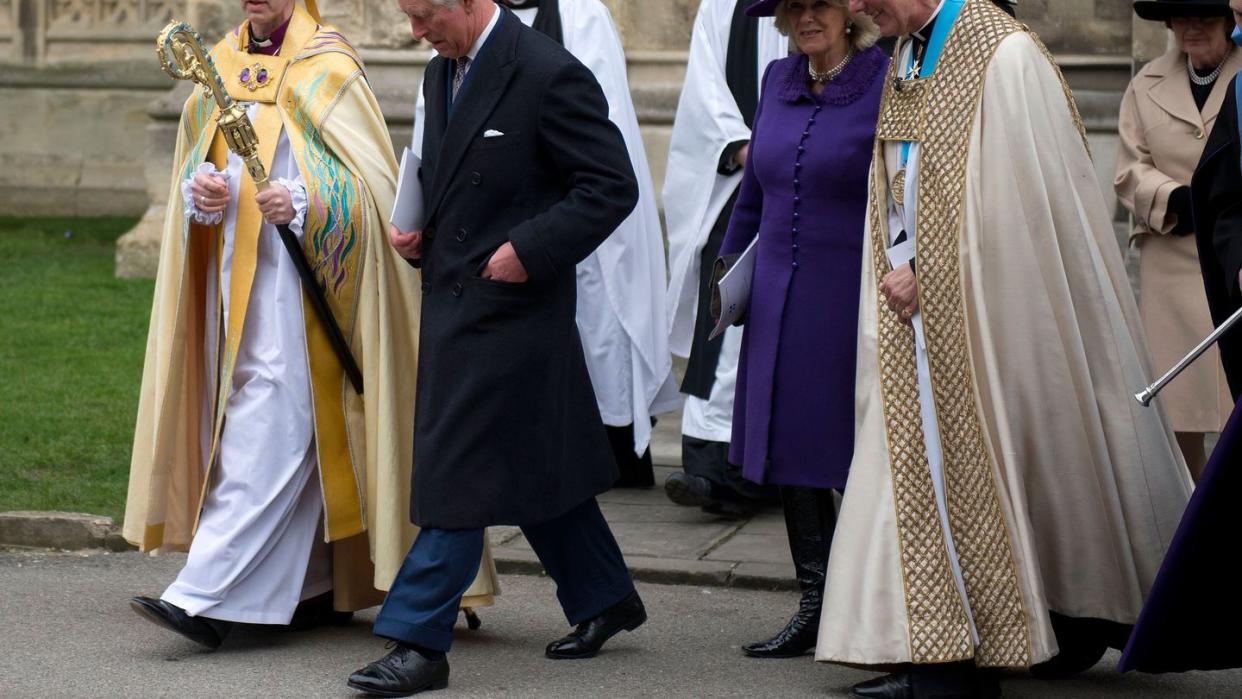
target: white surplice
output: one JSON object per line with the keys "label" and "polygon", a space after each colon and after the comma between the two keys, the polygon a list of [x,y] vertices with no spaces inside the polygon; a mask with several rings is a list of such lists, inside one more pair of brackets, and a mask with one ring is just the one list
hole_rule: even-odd
{"label": "white surplice", "polygon": [[[730,143],[750,140],[751,132],[726,81],[726,62],[730,33],[736,5],[747,0],[703,0],[699,7],[692,32],[685,81],[674,118],[663,195],[669,247],[668,328],[670,352],[684,358],[690,355],[699,302],[700,260],[706,240],[730,198],[740,185],[742,172],[722,176],[717,170],[722,153]],[[687,395],[682,427],[683,435],[725,443],[731,439],[733,402],[741,328],[730,328],[725,334],[711,394],[707,400]],[[758,18],[756,77],[759,87],[767,64],[788,54],[788,40],[775,29],[773,17]]]}
{"label": "white surplice", "polygon": [[[195,615],[230,621],[272,624],[288,624],[299,601],[332,590],[329,551],[319,532],[322,510],[300,280],[274,226],[264,221],[259,234],[256,270],[233,376],[220,378],[232,381],[218,451],[185,567],[161,597]],[[223,217],[224,236],[220,266],[209,271],[207,318],[212,319],[222,309],[220,328],[228,325],[230,282],[242,160],[229,151],[226,168],[231,200]],[[289,227],[300,237],[306,210],[305,190],[285,133],[282,128],[269,175],[271,181],[290,189],[296,217]],[[216,386],[216,363],[221,339],[217,326],[206,324],[207,386]],[[211,410],[204,410],[204,461],[209,451]],[[274,109],[272,105],[249,104],[246,109],[253,121],[258,109]],[[187,215],[196,215],[192,200],[186,198]]]}

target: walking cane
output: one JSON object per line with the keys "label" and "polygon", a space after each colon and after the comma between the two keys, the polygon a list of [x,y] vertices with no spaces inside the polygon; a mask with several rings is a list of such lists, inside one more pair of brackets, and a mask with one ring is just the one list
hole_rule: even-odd
{"label": "walking cane", "polygon": [[1242,318],[1242,307],[1234,313],[1194,348],[1178,363],[1156,381],[1134,396],[1141,405],[1148,406],[1164,387],[1196,360],[1226,332]]}
{"label": "walking cane", "polygon": [[[198,34],[186,23],[173,20],[159,34],[156,45],[162,69],[174,79],[187,80],[200,84],[210,92],[220,110],[217,122],[229,149],[241,158],[259,191],[269,187],[266,171],[258,156],[258,140],[244,108],[229,96],[210,56],[205,50]],[[292,261],[315,313],[326,331],[330,344],[352,386],[360,396],[363,392],[362,375],[343,334],[327,303],[324,291],[316,278],[297,237],[286,225],[275,225],[278,233]]]}

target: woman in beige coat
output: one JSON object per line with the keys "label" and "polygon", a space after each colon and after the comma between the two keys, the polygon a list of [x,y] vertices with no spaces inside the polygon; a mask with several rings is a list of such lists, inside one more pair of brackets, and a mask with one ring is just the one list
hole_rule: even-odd
{"label": "woman in beige coat", "polygon": [[[1231,13],[1227,0],[1148,0],[1135,3],[1135,12],[1144,19],[1164,22],[1172,31],[1175,47],[1145,66],[1133,79],[1123,99],[1120,116],[1120,143],[1115,181],[1116,192],[1135,220],[1130,242],[1140,250],[1140,310],[1156,369],[1162,371],[1175,363],[1212,329],[1196,251],[1188,184],[1233,75],[1242,67],[1242,52],[1228,41]],[[1232,400],[1214,348],[1211,354],[1188,368],[1161,396],[1192,476],[1197,479],[1205,462],[1204,433],[1219,431],[1232,410]]]}

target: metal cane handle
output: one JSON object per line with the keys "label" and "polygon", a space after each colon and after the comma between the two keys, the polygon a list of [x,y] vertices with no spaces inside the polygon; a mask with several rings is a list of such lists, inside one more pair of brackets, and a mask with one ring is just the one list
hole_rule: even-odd
{"label": "metal cane handle", "polygon": [[1226,332],[1242,318],[1242,308],[1240,308],[1227,319],[1194,348],[1180,361],[1157,380],[1134,396],[1136,401],[1145,407],[1150,405],[1151,401],[1159,394],[1164,387],[1181,373],[1196,360]]}

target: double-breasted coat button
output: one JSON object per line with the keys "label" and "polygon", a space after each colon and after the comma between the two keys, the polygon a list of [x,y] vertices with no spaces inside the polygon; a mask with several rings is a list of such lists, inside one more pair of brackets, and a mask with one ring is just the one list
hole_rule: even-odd
{"label": "double-breasted coat button", "polygon": [[471,183],[476,186],[480,185],[482,181],[482,177],[480,173],[476,171],[471,173],[470,179]]}
{"label": "double-breasted coat button", "polygon": [[457,242],[464,242],[467,237],[467,230],[463,228],[458,231],[456,238]]}
{"label": "double-breasted coat button", "polygon": [[460,297],[462,293],[463,289],[463,285],[459,282],[453,286],[452,291],[453,296]]}
{"label": "double-breasted coat button", "polygon": [[421,290],[424,295],[430,294],[431,286],[429,282],[424,281],[421,285]]}
{"label": "double-breasted coat button", "polygon": [[424,232],[424,237],[428,240],[434,240],[436,230],[434,226],[427,228]]}

